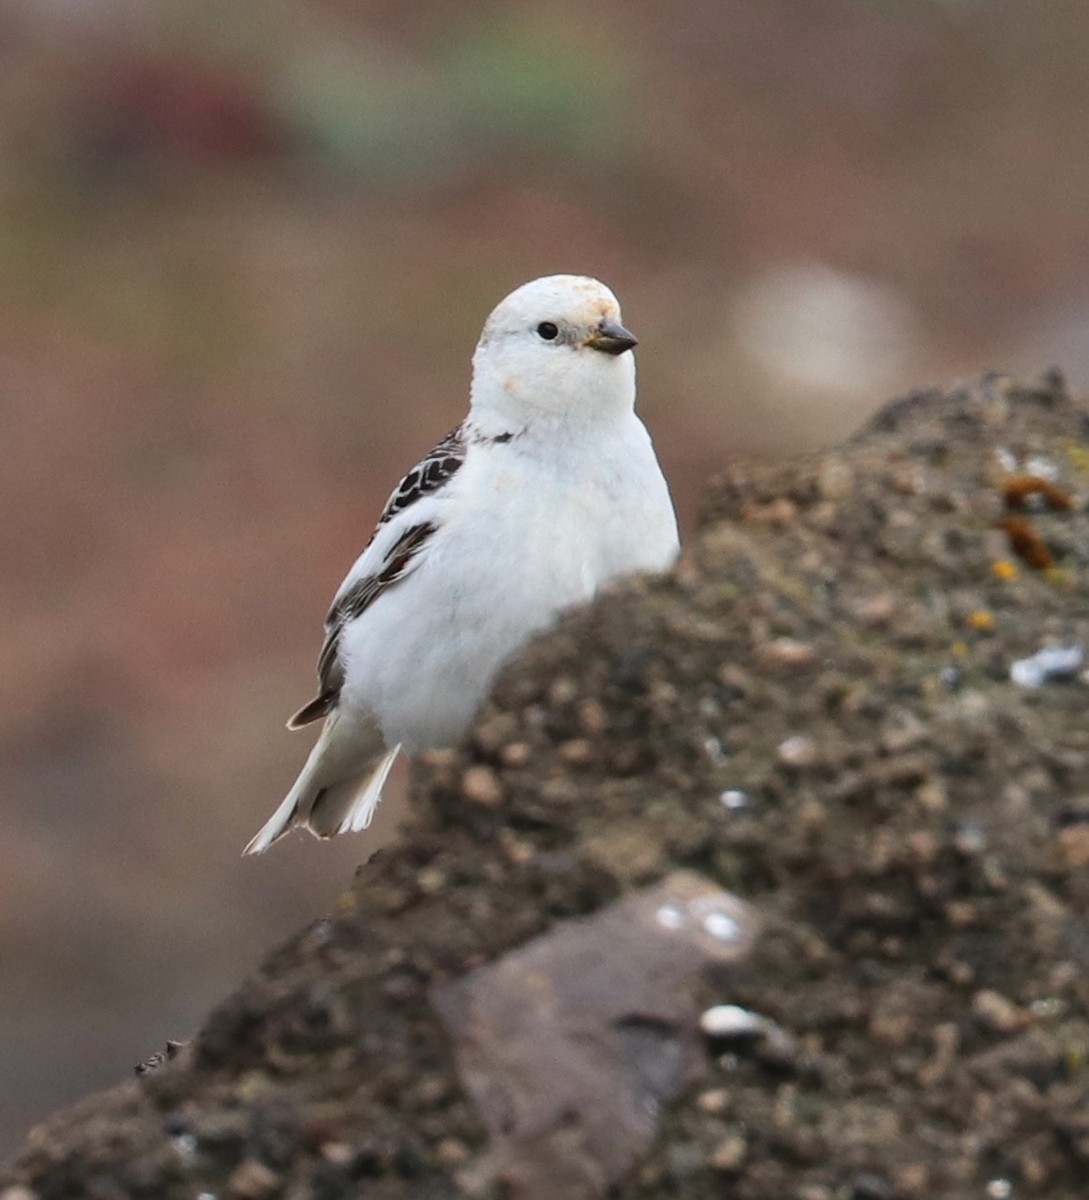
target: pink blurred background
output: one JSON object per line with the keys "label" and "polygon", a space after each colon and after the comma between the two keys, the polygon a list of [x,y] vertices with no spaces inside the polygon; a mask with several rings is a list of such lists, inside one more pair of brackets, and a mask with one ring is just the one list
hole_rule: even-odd
{"label": "pink blurred background", "polygon": [[204,1010],[291,929],[322,912],[376,839],[293,840],[259,861],[238,854],[290,783],[308,744],[282,722],[310,693],[325,606],[399,475],[463,414],[471,349],[488,309],[523,279],[560,270],[599,274],[617,290],[640,343],[641,403],[689,529],[705,476],[733,455],[774,455],[839,437],[896,390],[996,365],[1032,372],[1058,361],[1081,388],[1089,374],[1089,4],[1043,0],[601,0],[600,4],[381,0],[9,0],[0,7],[0,789],[0,1155],[47,1110],[119,1079],[168,1038],[189,1036]]}

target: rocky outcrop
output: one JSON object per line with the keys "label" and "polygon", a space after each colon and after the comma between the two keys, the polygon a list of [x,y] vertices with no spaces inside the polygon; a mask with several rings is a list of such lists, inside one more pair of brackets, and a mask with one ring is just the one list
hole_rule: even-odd
{"label": "rocky outcrop", "polygon": [[1089,1185],[1089,736],[1081,648],[1089,644],[1089,421],[1053,378],[1030,388],[992,377],[967,388],[918,394],[889,406],[849,443],[796,463],[730,470],[712,486],[702,528],[673,577],[627,584],[535,644],[507,671],[464,752],[434,756],[417,772],[412,821],[402,842],[362,867],[332,914],[296,934],[210,1015],[200,1035],[169,1061],[33,1130],[0,1195],[5,1200],[143,1197],[311,1198],[615,1196],[802,1200],[1083,1195]]}

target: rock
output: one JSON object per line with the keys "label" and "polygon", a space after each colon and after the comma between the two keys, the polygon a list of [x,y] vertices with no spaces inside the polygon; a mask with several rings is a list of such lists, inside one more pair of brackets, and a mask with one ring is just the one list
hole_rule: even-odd
{"label": "rock", "polygon": [[709,1164],[714,1170],[725,1173],[735,1173],[740,1169],[748,1150],[747,1140],[739,1134],[731,1134],[720,1142],[712,1151],[709,1157]]}
{"label": "rock", "polygon": [[1030,1014],[996,991],[986,989],[976,992],[972,1002],[972,1011],[981,1024],[997,1032],[1008,1033],[1014,1032],[1031,1023],[1032,1018]]}
{"label": "rock", "polygon": [[781,742],[778,746],[776,752],[779,761],[784,765],[797,770],[803,770],[815,766],[820,760],[819,750],[816,741],[811,737],[804,735],[794,735]]}
{"label": "rock", "polygon": [[461,782],[461,790],[464,797],[473,804],[489,808],[497,807],[502,801],[502,788],[494,771],[484,766],[473,766],[464,772]]}
{"label": "rock", "polygon": [[[602,910],[587,920],[567,923],[435,993],[434,1002],[451,1036],[462,1080],[491,1136],[492,1173],[512,1186],[520,1200],[554,1200],[558,1178],[579,1195],[597,1194],[593,1180],[616,1181],[653,1140],[659,1106],[707,1071],[690,991],[693,978],[706,966],[739,963],[751,950],[758,925],[753,911],[692,873],[679,872]],[[719,923],[730,921],[730,937]]]}
{"label": "rock", "polygon": [[1089,825],[1079,823],[1062,828],[1057,835],[1058,856],[1064,870],[1076,870],[1089,866]]}
{"label": "rock", "polygon": [[748,1041],[764,1036],[770,1024],[767,1019],[754,1012],[735,1005],[718,1005],[703,1011],[699,1020],[700,1028],[706,1036],[725,1041]]}
{"label": "rock", "polygon": [[[706,532],[691,535],[683,577],[629,580],[537,641],[503,674],[481,717],[485,733],[415,765],[410,819],[401,839],[367,861],[328,919],[291,937],[208,1015],[179,1060],[86,1101],[33,1130],[1,1185],[60,1200],[85,1194],[191,1200],[202,1192],[229,1200],[230,1174],[246,1159],[283,1174],[274,1200],[347,1196],[354,1189],[411,1200],[459,1195],[637,1200],[671,1193],[689,1200],[847,1200],[848,1196],[979,1197],[997,1180],[1057,1197],[1082,1197],[1089,1160],[1089,980],[1083,967],[1088,884],[1081,835],[1089,757],[1082,678],[1026,689],[1009,682],[1009,665],[1049,643],[1089,645],[1089,514],[1082,507],[1031,514],[1062,569],[995,574],[991,564],[1008,550],[994,452],[1053,460],[1073,494],[1089,494],[1089,421],[1052,380],[1031,388],[992,378],[969,387],[908,397],[832,453],[852,474],[849,498],[823,496],[815,459],[730,469],[708,493]],[[699,1017],[721,997],[771,1022],[762,1035],[720,1048],[699,1029]],[[784,640],[814,648],[813,664],[772,666],[762,648]],[[763,931],[753,940],[741,909],[723,899],[736,893],[765,909]],[[696,868],[702,890],[656,895],[657,883]],[[989,632],[965,624],[975,611],[994,615]],[[558,747],[583,741],[570,763]],[[891,473],[920,484],[899,492]]]}
{"label": "rock", "polygon": [[255,1159],[248,1159],[241,1163],[230,1176],[227,1185],[227,1195],[233,1200],[267,1200],[281,1189],[281,1176],[263,1163]]}
{"label": "rock", "polygon": [[797,668],[810,665],[818,659],[816,649],[810,644],[791,638],[778,638],[759,646],[759,656],[768,667],[783,669]]}

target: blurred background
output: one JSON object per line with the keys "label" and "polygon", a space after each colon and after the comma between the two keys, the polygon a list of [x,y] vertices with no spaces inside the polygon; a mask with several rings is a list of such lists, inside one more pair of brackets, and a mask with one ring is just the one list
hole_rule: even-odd
{"label": "blurred background", "polygon": [[599,274],[617,290],[640,343],[641,403],[689,529],[706,475],[734,455],[777,455],[841,436],[896,390],[992,366],[1034,371],[1058,361],[1080,388],[1089,382],[1089,7],[1080,0],[603,0],[591,6],[547,0],[1,0],[0,34],[0,1156],[49,1109],[122,1078],[169,1037],[188,1037],[204,1011],[286,934],[324,909],[375,840],[291,841],[259,861],[238,854],[289,785],[308,745],[282,723],[310,694],[325,607],[396,479],[464,413],[470,350],[488,309],[520,281],[557,270]]}

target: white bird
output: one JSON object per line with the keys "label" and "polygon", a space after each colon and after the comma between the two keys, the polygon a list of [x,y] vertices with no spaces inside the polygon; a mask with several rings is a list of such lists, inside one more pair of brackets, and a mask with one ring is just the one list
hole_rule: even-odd
{"label": "white bird", "polygon": [[324,727],[295,785],[244,852],[261,853],[297,824],[321,838],[369,826],[395,756],[455,744],[464,736],[503,662],[566,609],[589,601],[602,586],[628,573],[664,571],[680,549],[673,506],[648,433],[635,413],[635,337],[623,327],[617,298],[602,283],[586,277],[557,274],[527,283],[505,298],[489,316],[474,355],[469,416],[401,481],[385,507],[371,540],[342,583],[327,617],[318,668],[320,694],[289,721],[293,729],[324,718]]}

